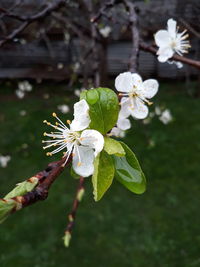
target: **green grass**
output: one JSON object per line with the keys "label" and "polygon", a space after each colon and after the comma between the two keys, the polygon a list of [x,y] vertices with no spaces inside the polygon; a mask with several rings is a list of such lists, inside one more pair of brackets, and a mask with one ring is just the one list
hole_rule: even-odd
{"label": "green grass", "polygon": [[[112,186],[101,201],[97,203],[93,202],[91,182],[87,178],[86,194],[79,209],[70,248],[66,249],[63,245],[62,238],[67,219],[67,215],[72,203],[77,181],[70,177],[67,170],[60,176],[52,187],[47,200],[26,208],[9,217],[0,227],[0,267],[24,267],[77,266],[86,267],[90,266],[101,267],[131,266],[136,267],[172,267],[176,266],[185,267],[200,266],[200,229],[199,225],[200,219],[200,194],[199,166],[200,140],[199,99],[192,98],[187,95],[183,84],[161,84],[160,91],[154,103],[164,105],[171,110],[175,120],[169,125],[164,125],[155,117],[150,125],[143,125],[138,121],[134,121],[132,130],[128,132],[125,142],[134,150],[146,175],[148,182],[147,192],[142,195],[135,195],[129,192],[115,181]],[[42,119],[50,119],[51,113],[56,110],[57,105],[65,103],[72,104],[74,100],[63,93],[60,97],[58,93],[59,87],[50,94],[50,100],[45,100],[41,95],[49,89],[41,88],[39,92],[35,89],[25,100],[17,100],[8,90],[1,91],[0,100],[0,153],[12,155],[12,159],[6,169],[0,168],[0,197],[12,189],[15,183],[22,181],[45,167],[49,160],[41,148],[42,132],[48,128],[42,124]],[[27,110],[27,116],[19,116],[20,110]],[[152,139],[156,146],[148,145]],[[64,120],[68,116],[60,115]],[[28,144],[27,148],[22,144]],[[57,154],[52,160],[57,158]]]}

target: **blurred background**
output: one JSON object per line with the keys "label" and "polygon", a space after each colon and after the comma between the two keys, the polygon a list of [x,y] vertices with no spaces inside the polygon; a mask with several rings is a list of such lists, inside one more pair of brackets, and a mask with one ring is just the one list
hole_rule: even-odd
{"label": "blurred background", "polygon": [[[96,204],[93,200],[91,182],[86,177],[86,193],[78,211],[70,247],[66,249],[63,245],[62,238],[78,181],[71,177],[67,170],[58,178],[52,187],[47,200],[36,204],[16,213],[0,226],[0,267],[94,266],[130,266],[137,267],[174,266],[187,267],[200,266],[200,215],[199,211],[200,201],[199,197],[200,185],[199,181],[200,123],[199,117],[200,113],[200,74],[199,70],[187,65],[177,69],[177,64],[159,63],[154,55],[140,50],[138,71],[144,79],[157,78],[160,84],[159,92],[154,100],[154,105],[150,107],[149,117],[142,121],[132,120],[132,129],[127,132],[124,140],[135,152],[147,177],[147,191],[142,195],[135,195],[128,191],[115,181],[102,200]],[[114,79],[120,73],[128,70],[132,44],[128,13],[121,1],[114,1],[0,0],[0,182],[0,196],[2,197],[13,188],[15,184],[26,179],[41,170],[52,160],[58,160],[59,154],[49,159],[44,153],[41,142],[46,126],[41,122],[45,119],[50,120],[52,112],[56,112],[62,120],[72,119],[73,103],[79,100],[80,90],[98,85],[110,87],[114,90]],[[187,57],[200,61],[200,0],[148,0],[146,1],[134,1],[136,8],[141,39],[148,44],[154,45],[153,36],[157,30],[166,28],[167,18],[174,18],[178,22],[181,31],[187,28],[192,47]],[[107,2],[111,3],[105,11],[101,9]],[[94,25],[90,22],[92,18],[97,18]],[[98,17],[100,10],[102,14]]]}

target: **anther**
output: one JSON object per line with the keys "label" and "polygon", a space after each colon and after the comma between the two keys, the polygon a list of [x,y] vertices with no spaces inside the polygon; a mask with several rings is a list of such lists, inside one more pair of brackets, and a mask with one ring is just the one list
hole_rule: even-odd
{"label": "anther", "polygon": [[78,162],[77,166],[79,167],[83,164],[81,162]]}
{"label": "anther", "polygon": [[45,132],[44,131],[43,136],[46,136],[48,134]]}
{"label": "anther", "polygon": [[56,113],[54,111],[52,114],[53,117],[57,117]]}
{"label": "anther", "polygon": [[69,120],[67,120],[67,124],[71,124],[71,121]]}

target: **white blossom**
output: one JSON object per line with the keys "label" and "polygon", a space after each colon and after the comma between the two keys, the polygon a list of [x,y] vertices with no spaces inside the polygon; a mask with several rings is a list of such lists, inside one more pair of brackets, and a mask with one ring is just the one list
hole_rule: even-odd
{"label": "white blossom", "polygon": [[0,166],[3,168],[7,167],[8,162],[12,159],[11,158],[8,154],[7,156],[0,155]]}
{"label": "white blossom", "polygon": [[15,91],[16,94],[18,98],[22,99],[22,97],[23,99],[25,95],[24,91],[22,91],[18,89],[18,90]]}
{"label": "white blossom", "polygon": [[90,123],[89,112],[89,106],[85,100],[82,100],[74,104],[74,118],[72,122],[68,121],[69,126],[68,127],[59,119],[55,113],[53,113],[53,117],[57,119],[56,125],[51,124],[45,120],[44,123],[51,126],[58,131],[54,132],[48,133],[45,132],[44,135],[53,138],[53,140],[47,140],[42,142],[48,144],[42,148],[46,149],[52,147],[58,147],[52,151],[46,154],[50,156],[61,151],[61,150],[66,149],[66,154],[65,152],[66,159],[64,165],[66,164],[71,154],[72,156],[72,165],[75,172],[79,175],[85,177],[90,176],[92,173],[93,175],[94,167],[93,163],[95,158],[98,154],[103,148],[104,144],[104,139],[101,133],[95,130],[87,129]]}
{"label": "white blossom", "polygon": [[169,109],[165,109],[167,110],[164,110],[159,118],[159,120],[165,124],[166,124],[170,123],[173,119],[172,115]]}
{"label": "white blossom", "polygon": [[119,113],[118,120],[116,126],[112,128],[112,129],[109,135],[123,138],[124,136],[125,138],[125,131],[131,128],[131,124],[129,119],[128,118],[124,118],[122,114],[121,113],[120,111]]}
{"label": "white blossom", "polygon": [[29,82],[25,80],[26,81],[19,82],[18,85],[18,89],[22,91],[25,91],[30,92],[32,90],[32,86]]}
{"label": "white blossom", "polygon": [[137,73],[125,72],[118,75],[115,80],[115,86],[117,90],[117,91],[122,92],[118,95],[122,96],[121,103],[120,101],[121,106],[121,110],[120,112],[122,117],[126,118],[130,115],[137,119],[143,119],[147,117],[148,113],[148,108],[146,104],[150,105],[153,103],[147,100],[151,98],[157,93],[159,85],[156,79],[149,79],[143,82],[141,77]]}
{"label": "white blossom", "polygon": [[123,138],[125,137],[125,131],[120,129],[120,128],[117,127],[113,127],[109,135],[112,136]]}
{"label": "white blossom", "polygon": [[105,27],[100,29],[99,31],[101,35],[105,38],[107,38],[110,34],[112,30],[110,26],[105,26]]}
{"label": "white blossom", "polygon": [[25,116],[27,114],[26,110],[22,110],[19,112],[20,116]]}
{"label": "white blossom", "polygon": [[187,39],[189,35],[184,33],[187,33],[185,29],[182,33],[178,33],[178,29],[176,21],[172,19],[169,19],[167,23],[167,30],[159,30],[154,36],[155,42],[156,44],[159,48],[157,52],[159,62],[165,62],[172,57],[174,53],[176,53],[181,56],[182,56],[183,53],[187,53],[189,48],[191,47],[188,40],[185,39]]}
{"label": "white blossom", "polygon": [[57,107],[60,112],[61,110],[61,113],[65,114],[69,112],[69,110],[70,110],[68,105],[64,104],[62,105],[58,105],[58,107]]}

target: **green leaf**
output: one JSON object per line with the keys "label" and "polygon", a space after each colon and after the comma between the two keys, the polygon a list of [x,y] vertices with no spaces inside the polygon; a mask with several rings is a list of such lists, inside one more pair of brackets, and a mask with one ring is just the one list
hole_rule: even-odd
{"label": "green leaf", "polygon": [[104,149],[109,155],[113,155],[113,154],[120,157],[125,156],[125,152],[121,144],[120,143],[120,142],[108,137],[105,137],[104,140]]}
{"label": "green leaf", "polygon": [[95,88],[97,89],[93,89],[86,91],[82,92],[80,98],[86,100],[90,107],[90,108],[89,112],[91,121],[90,126],[91,129],[95,129],[103,134],[105,134],[109,131],[114,127],[116,123],[118,118],[119,106],[118,98],[114,91],[108,88]]}
{"label": "green leaf", "polygon": [[116,179],[132,192],[136,193],[137,194],[143,194],[146,189],[146,180],[138,161],[135,155],[132,151],[127,145],[122,142],[120,142],[124,149],[126,153],[127,154],[123,157],[119,157],[113,156],[115,164],[115,175]]}
{"label": "green leaf", "polygon": [[114,166],[113,161],[111,156],[109,155],[103,150],[96,158],[94,164],[94,173],[92,177],[93,189],[94,189],[93,192],[95,201],[99,201],[101,199],[112,183],[114,175]]}
{"label": "green leaf", "polygon": [[20,183],[18,183],[16,187],[3,198],[6,199],[12,198],[18,196],[22,196],[27,193],[33,190],[38,183],[38,178],[36,177],[31,177],[30,179]]}
{"label": "green leaf", "polygon": [[16,205],[15,201],[11,200],[4,200],[0,199],[0,223],[2,223],[8,216],[12,210]]}

